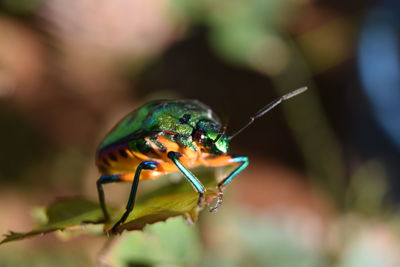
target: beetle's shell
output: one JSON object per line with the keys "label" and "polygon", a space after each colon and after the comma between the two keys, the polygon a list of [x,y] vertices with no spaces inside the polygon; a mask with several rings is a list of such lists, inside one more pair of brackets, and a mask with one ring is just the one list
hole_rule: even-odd
{"label": "beetle's shell", "polygon": [[[106,136],[99,146],[99,151],[108,146],[118,143],[132,136],[130,139],[134,139],[137,134],[141,133],[163,131],[170,131],[182,135],[190,135],[199,120],[204,119],[208,119],[216,123],[216,127],[220,127],[220,123],[219,119],[209,107],[202,103],[196,100],[160,100],[145,104],[136,110],[130,113],[121,120]],[[182,123],[181,119],[186,114],[190,115],[190,120],[186,123]]]}
{"label": "beetle's shell", "polygon": [[[167,158],[168,151],[173,151],[181,153],[184,156],[180,159],[185,163],[187,167],[191,167],[202,164],[202,157],[208,153],[202,153],[199,144],[193,141],[191,135],[197,123],[201,120],[207,120],[214,131],[217,133],[221,126],[218,118],[209,107],[196,100],[165,100],[163,101],[157,101],[146,104],[124,117],[106,136],[99,146],[97,153],[96,163],[99,169],[102,174],[132,174],[135,170],[137,165],[143,161],[150,160],[159,162],[158,166],[154,171],[142,171],[141,179],[149,179],[157,177],[165,173],[172,172],[177,170],[175,164]],[[154,145],[157,142],[162,145],[163,151]],[[126,180],[131,179],[132,175],[123,178]]]}

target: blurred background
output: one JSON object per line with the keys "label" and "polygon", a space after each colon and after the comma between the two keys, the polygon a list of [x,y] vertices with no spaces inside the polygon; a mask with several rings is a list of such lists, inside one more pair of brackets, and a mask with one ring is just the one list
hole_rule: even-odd
{"label": "blurred background", "polygon": [[[249,155],[251,164],[226,191],[226,202],[217,214],[204,214],[196,227],[187,228],[179,221],[171,220],[173,236],[163,236],[158,246],[148,245],[145,233],[130,233],[115,247],[110,260],[114,266],[307,266],[400,266],[400,222],[398,217],[400,157],[400,3],[394,0],[366,1],[298,0],[117,0],[111,1],[79,0],[1,0],[0,8],[0,232],[29,230],[34,224],[31,214],[34,206],[47,205],[57,197],[82,195],[96,201],[95,182],[99,175],[94,164],[96,146],[111,127],[125,114],[152,98],[186,98],[197,99],[207,104],[229,125],[228,132],[238,128],[258,109],[276,97],[303,86],[310,87],[307,92],[290,100],[261,119],[231,142],[231,153]],[[64,242],[52,235],[3,245],[0,249],[0,266],[97,266],[96,258],[106,239],[98,236],[80,236]],[[106,191],[120,192],[106,195],[115,204],[126,202],[128,186],[109,186]],[[180,249],[175,258],[161,252],[172,243]]]}

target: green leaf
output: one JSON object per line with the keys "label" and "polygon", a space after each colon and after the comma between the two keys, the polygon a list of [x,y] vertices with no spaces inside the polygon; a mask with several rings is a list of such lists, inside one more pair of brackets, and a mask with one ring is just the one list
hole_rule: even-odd
{"label": "green leaf", "polygon": [[0,242],[0,244],[11,241],[18,240],[33,236],[47,233],[59,230],[64,230],[79,226],[83,227],[84,224],[93,223],[97,223],[102,219],[103,215],[97,203],[80,198],[73,198],[69,199],[62,199],[57,201],[48,207],[45,212],[47,217],[47,222],[36,227],[31,231],[24,233],[19,233],[10,231],[10,233],[6,235],[5,239]]}
{"label": "green leaf", "polygon": [[[125,230],[141,230],[148,224],[166,220],[171,217],[179,216],[183,216],[190,222],[196,222],[200,210],[197,206],[198,195],[186,180],[182,179],[179,183],[170,183],[145,194],[137,199],[134,209],[125,223],[119,226],[117,232],[121,232]],[[40,215],[42,223],[29,232],[23,233],[10,232],[0,244],[11,241],[18,240],[59,230],[79,230],[83,232],[90,233],[93,225],[102,225],[103,215],[98,203],[81,198],[72,198],[68,199],[62,199],[57,201],[45,209],[47,221],[43,223],[43,216]],[[112,221],[104,225],[104,229],[107,231],[122,217],[124,210],[116,210],[108,207]],[[216,186],[215,176],[208,171],[203,171],[198,173],[198,177],[203,177],[202,182],[206,187]],[[213,188],[209,188],[206,194],[206,203],[210,203],[216,198],[217,194]],[[41,213],[36,209],[35,214]]]}

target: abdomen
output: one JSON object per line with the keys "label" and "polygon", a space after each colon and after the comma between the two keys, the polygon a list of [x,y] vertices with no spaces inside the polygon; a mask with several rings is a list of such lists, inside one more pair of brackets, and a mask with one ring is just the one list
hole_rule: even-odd
{"label": "abdomen", "polygon": [[168,152],[171,151],[180,152],[182,155],[181,162],[188,168],[193,167],[199,164],[198,158],[199,154],[199,150],[195,151],[191,149],[182,147],[176,143],[169,140],[162,135],[155,138],[158,142],[164,145],[165,150],[161,151],[152,143],[150,139],[145,138],[151,148],[149,151],[143,152],[135,151],[129,148],[127,144],[119,144],[104,148],[98,152],[96,162],[98,168],[102,175],[117,174],[124,174],[124,179],[122,180],[130,181],[132,180],[137,167],[142,161],[157,161],[159,164],[155,170],[143,170],[140,179],[142,180],[155,178],[168,173],[174,172],[178,170],[174,163],[167,157]]}

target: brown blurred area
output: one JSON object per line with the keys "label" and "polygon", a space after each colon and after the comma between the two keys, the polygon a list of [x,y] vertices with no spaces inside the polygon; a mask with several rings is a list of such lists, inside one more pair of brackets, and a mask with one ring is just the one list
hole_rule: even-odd
{"label": "brown blurred area", "polygon": [[[266,1],[202,1],[166,0],[136,1],[54,0],[16,1],[0,1],[0,175],[0,232],[28,230],[34,223],[30,212],[34,206],[46,205],[58,197],[82,195],[96,200],[95,180],[99,177],[94,162],[96,146],[109,129],[125,114],[150,99],[175,97],[197,99],[212,107],[229,126],[230,131],[241,126],[252,113],[279,95],[306,85],[310,90],[273,111],[231,142],[232,153],[249,155],[251,165],[226,192],[232,195],[227,205],[244,207],[251,214],[271,215],[297,235],[296,229],[303,231],[299,238],[312,240],[313,245],[325,247],[335,263],[344,240],[336,235],[340,224],[347,224],[347,214],[356,214],[352,226],[361,222],[364,215],[374,218],[371,232],[368,224],[360,225],[368,240],[378,238],[390,258],[399,259],[392,252],[399,247],[398,238],[391,238],[385,221],[381,221],[381,211],[395,207],[399,189],[394,164],[399,152],[379,125],[363,89],[359,74],[357,52],[360,33],[365,16],[375,5],[366,1],[322,1],[304,0]],[[59,261],[64,266],[94,266],[93,260],[101,247],[101,237],[80,237],[68,242],[60,242],[53,235],[0,247],[15,255],[32,250],[33,266],[47,266]],[[205,243],[212,248],[220,246],[212,234],[222,225],[204,234]],[[112,203],[123,203],[128,195],[118,193],[110,197]],[[15,261],[23,267],[23,262],[9,256],[7,263]],[[125,192],[123,187],[111,188],[110,192]],[[68,258],[69,253],[76,253],[76,259]]]}

